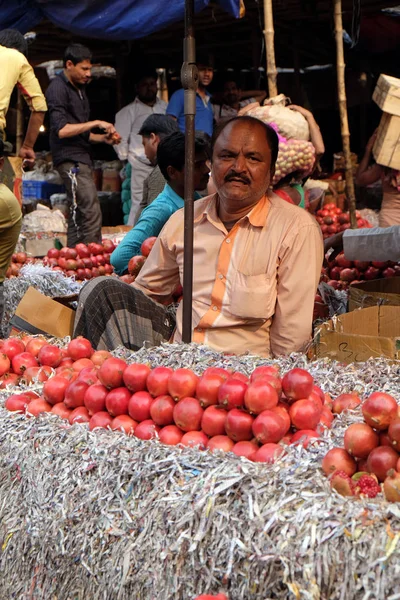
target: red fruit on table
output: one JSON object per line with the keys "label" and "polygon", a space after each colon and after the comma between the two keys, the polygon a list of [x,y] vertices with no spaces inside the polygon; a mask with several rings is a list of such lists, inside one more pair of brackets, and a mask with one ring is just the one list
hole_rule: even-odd
{"label": "red fruit on table", "polygon": [[244,441],[250,441],[253,437],[252,426],[255,419],[248,413],[238,409],[233,409],[228,412],[225,424],[225,430],[227,435],[235,442]]}
{"label": "red fruit on table", "polygon": [[383,484],[383,489],[384,495],[387,501],[392,502],[400,502],[400,473],[397,473],[393,468],[389,473]]}
{"label": "red fruit on table", "polygon": [[90,359],[92,362],[96,367],[100,367],[105,361],[107,359],[112,357],[111,353],[107,351],[101,350],[97,351],[96,351],[91,355]]}
{"label": "red fruit on table", "polygon": [[46,401],[53,405],[60,403],[64,401],[66,391],[70,384],[70,381],[59,375],[55,375],[55,376],[46,381],[43,387],[43,396]]}
{"label": "red fruit on table", "polygon": [[238,456],[244,457],[250,460],[254,460],[255,453],[258,451],[259,447],[255,442],[249,441],[240,441],[235,444],[232,449],[232,452]]}
{"label": "red fruit on table", "polygon": [[328,451],[324,458],[322,462],[322,469],[327,476],[331,475],[336,471],[344,471],[347,475],[351,477],[357,470],[357,464],[353,457],[343,448],[333,448]]}
{"label": "red fruit on table", "polygon": [[63,357],[62,358],[62,353],[60,348],[51,344],[47,344],[41,347],[38,354],[38,360],[41,365],[47,365],[53,368],[55,368],[59,366]]}
{"label": "red fruit on table", "polygon": [[100,381],[108,388],[112,388],[121,387],[123,384],[123,374],[127,366],[126,362],[118,358],[112,357],[105,360],[100,367],[98,376]]}
{"label": "red fruit on table", "polygon": [[211,451],[217,450],[221,450],[225,452],[231,452],[235,444],[228,436],[222,435],[218,435],[209,439],[207,444],[207,448]]}
{"label": "red fruit on table", "polygon": [[270,410],[266,410],[256,417],[253,423],[252,429],[254,436],[260,444],[272,443],[276,443],[280,441],[286,433],[287,431],[285,422],[281,416],[275,413]]}
{"label": "red fruit on table", "polygon": [[48,250],[47,255],[48,258],[57,259],[58,259],[60,253],[58,249],[54,248],[52,248]]}
{"label": "red fruit on table", "polygon": [[129,416],[127,415],[119,415],[112,420],[110,427],[113,431],[121,431],[128,435],[133,435],[138,423]]}
{"label": "red fruit on table", "polygon": [[123,381],[126,387],[133,393],[146,390],[146,384],[147,378],[151,371],[150,367],[146,364],[136,363],[128,365],[123,374]]}
{"label": "red fruit on table", "polygon": [[176,401],[186,397],[191,397],[195,394],[199,378],[192,370],[185,368],[179,368],[172,373],[168,380],[168,394]]}
{"label": "red fruit on table", "polygon": [[91,255],[94,255],[103,254],[104,250],[104,247],[100,244],[92,242],[88,244],[88,249]]}
{"label": "red fruit on table", "polygon": [[215,373],[205,373],[198,381],[196,389],[196,396],[200,403],[203,408],[218,404],[218,393],[219,389],[222,384],[226,379],[225,377],[219,374]]}
{"label": "red fruit on table", "polygon": [[157,237],[150,237],[146,239],[145,239],[141,246],[141,252],[142,256],[146,257],[150,255],[151,250],[155,243],[157,239]]}
{"label": "red fruit on table", "polygon": [[290,408],[289,413],[292,423],[295,428],[300,430],[309,429],[315,430],[319,422],[321,416],[322,410],[313,400],[303,399],[295,402]]}
{"label": "red fruit on table", "polygon": [[331,267],[329,274],[330,278],[333,280],[340,280],[341,276],[342,269],[340,267],[336,266],[332,268]]}
{"label": "red fruit on table", "polygon": [[88,387],[84,397],[84,404],[88,410],[89,414],[92,415],[96,414],[96,413],[105,411],[106,407],[106,398],[108,394],[109,390],[101,384],[96,384]]}
{"label": "red fruit on table", "polygon": [[9,371],[11,366],[11,362],[7,355],[1,352],[0,357],[0,377],[2,376]]}
{"label": "red fruit on table", "polygon": [[175,445],[179,444],[183,436],[183,432],[175,425],[167,425],[160,430],[159,435],[160,442],[169,445]]}
{"label": "red fruit on table", "polygon": [[128,265],[128,271],[130,275],[132,275],[136,276],[140,271],[144,264],[146,259],[145,257],[140,255],[141,256],[135,256],[130,259]]}
{"label": "red fruit on table", "polygon": [[295,368],[286,373],[282,380],[282,388],[286,398],[292,401],[308,398],[312,391],[314,383],[313,378],[309,372],[303,369]]}
{"label": "red fruit on table", "polygon": [[9,338],[5,340],[1,350],[5,354],[6,354],[10,361],[17,355],[23,353],[25,350],[25,345],[20,339],[16,338]]}
{"label": "red fruit on table", "polygon": [[379,269],[372,266],[371,266],[367,268],[364,273],[364,278],[367,280],[372,280],[377,278],[380,272]]}
{"label": "red fruit on table", "polygon": [[5,403],[5,408],[10,411],[16,412],[20,412],[24,413],[28,405],[32,400],[28,395],[21,393],[23,394],[13,394],[8,397]]}
{"label": "red fruit on table", "polygon": [[89,424],[89,428],[91,431],[97,428],[109,428],[113,419],[109,414],[109,413],[105,411],[101,411],[94,414],[91,418]]}
{"label": "red fruit on table", "polygon": [[228,410],[228,411],[234,408],[238,408],[243,407],[244,403],[245,394],[248,387],[246,383],[237,379],[231,378],[224,382],[220,387],[218,391],[218,404],[222,406]]}
{"label": "red fruit on table", "polygon": [[90,359],[86,358],[82,358],[75,361],[74,361],[72,365],[72,369],[78,373],[85,369],[92,368],[93,368],[93,364]]}
{"label": "red fruit on table", "polygon": [[151,415],[150,409],[153,402],[153,397],[149,393],[144,391],[140,391],[133,394],[130,398],[128,405],[128,414],[136,421],[141,422],[150,419]]}
{"label": "red fruit on table", "polygon": [[280,377],[279,367],[276,365],[271,365],[267,366],[260,366],[255,368],[251,374],[250,378],[250,382],[253,382],[260,378],[262,379],[266,377],[268,379],[272,377],[279,379]]}
{"label": "red fruit on table", "polygon": [[80,406],[84,406],[84,397],[89,385],[82,381],[78,381],[71,382],[65,392],[64,402],[67,408],[76,408]]}
{"label": "red fruit on table", "polygon": [[85,244],[81,243],[80,243],[75,246],[75,249],[77,253],[77,254],[81,259],[86,258],[87,258],[90,256],[90,252],[88,248]]}
{"label": "red fruit on table", "polygon": [[75,361],[84,358],[90,358],[94,352],[91,342],[82,336],[78,336],[69,343],[67,347],[67,355]]}
{"label": "red fruit on table", "polygon": [[32,338],[27,342],[25,350],[30,353],[37,358],[39,352],[42,347],[48,344],[48,342],[43,338],[38,338]]}
{"label": "red fruit on table", "polygon": [[112,240],[108,239],[104,239],[102,242],[102,245],[105,250],[109,253],[112,253],[116,247]]}
{"label": "red fruit on table", "polygon": [[168,382],[173,372],[172,368],[160,366],[152,369],[147,378],[146,383],[147,389],[152,396],[155,397],[169,394],[168,389]]}
{"label": "red fruit on table", "polygon": [[28,415],[35,416],[35,417],[42,413],[47,412],[51,412],[52,406],[42,398],[38,398],[31,401],[26,408],[26,412]]}
{"label": "red fruit on table", "polygon": [[67,420],[68,420],[71,413],[73,412],[72,409],[68,409],[63,402],[53,405],[53,406],[51,410],[51,413],[55,414],[61,418]]}
{"label": "red fruit on table", "polygon": [[253,462],[263,462],[271,464],[275,462],[285,451],[283,447],[278,444],[274,443],[266,443],[259,448],[253,457]]}
{"label": "red fruit on table", "polygon": [[155,438],[161,429],[150,419],[140,422],[135,429],[134,435],[138,438],[144,440],[149,440]]}
{"label": "red fruit on table", "polygon": [[73,409],[68,418],[70,424],[72,425],[75,423],[89,423],[90,421],[90,417],[87,409],[83,406]]}
{"label": "red fruit on table", "polygon": [[379,443],[379,436],[368,424],[362,423],[355,423],[348,427],[344,435],[344,446],[348,453],[357,458],[367,458],[369,454]]}
{"label": "red fruit on table", "polygon": [[295,432],[291,438],[290,444],[297,444],[301,443],[304,448],[307,448],[310,442],[314,439],[320,438],[318,432],[314,430],[299,430]]}
{"label": "red fruit on table", "polygon": [[340,253],[336,258],[336,262],[338,266],[344,269],[347,268],[351,268],[353,265],[352,261],[346,259],[343,253]]}
{"label": "red fruit on table", "polygon": [[110,415],[115,417],[121,415],[128,415],[128,408],[131,396],[130,391],[125,387],[119,387],[111,390],[108,394],[106,398],[106,408],[110,414]]}
{"label": "red fruit on table", "polygon": [[212,437],[225,434],[225,425],[228,412],[221,407],[215,406],[208,406],[204,411],[202,418],[201,424],[201,428],[208,436]]}
{"label": "red fruit on table", "polygon": [[173,416],[173,412],[176,404],[174,400],[168,395],[163,395],[158,397],[153,400],[150,406],[150,416],[157,425],[161,426],[165,426],[170,425],[174,423]]}
{"label": "red fruit on table", "polygon": [[201,450],[205,450],[209,441],[207,436],[204,432],[200,431],[189,431],[182,436],[180,443],[182,446],[195,447]]}
{"label": "red fruit on table", "polygon": [[383,482],[387,476],[390,469],[396,469],[397,463],[399,459],[399,455],[393,448],[386,446],[374,448],[370,453],[367,460],[367,468],[368,472],[375,474],[380,482]]}
{"label": "red fruit on table", "polygon": [[247,388],[244,398],[244,403],[247,410],[254,414],[259,414],[265,410],[267,410],[277,406],[279,399],[278,394],[276,389],[262,378],[260,378],[252,382]]}
{"label": "red fruit on table", "polygon": [[26,370],[30,367],[40,366],[37,360],[33,355],[28,352],[22,352],[22,353],[15,355],[11,361],[12,369],[16,375],[23,375]]}
{"label": "red fruit on table", "polygon": [[173,416],[175,424],[182,430],[186,432],[191,431],[199,431],[201,428],[201,422],[204,411],[201,407],[199,402],[196,398],[190,397],[186,397],[179,401],[174,408]]}
{"label": "red fruit on table", "polygon": [[363,416],[366,423],[375,429],[379,430],[379,431],[387,429],[392,421],[397,417],[398,406],[396,400],[389,394],[381,392],[373,392],[363,404],[362,409]]}
{"label": "red fruit on table", "polygon": [[356,393],[350,393],[346,394],[342,394],[337,397],[333,402],[332,407],[332,412],[336,414],[341,414],[345,410],[353,410],[361,404],[361,401],[359,397]]}

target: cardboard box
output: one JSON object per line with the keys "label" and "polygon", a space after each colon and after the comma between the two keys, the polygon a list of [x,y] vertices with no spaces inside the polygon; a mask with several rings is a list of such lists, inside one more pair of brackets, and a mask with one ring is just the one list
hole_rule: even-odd
{"label": "cardboard box", "polygon": [[30,256],[35,257],[42,257],[46,256],[47,252],[51,249],[55,247],[55,242],[58,238],[63,247],[67,245],[67,234],[63,233],[58,233],[55,237],[27,238],[25,242],[25,250]]}
{"label": "cardboard box", "polygon": [[377,137],[373,147],[373,156],[378,164],[398,170],[400,169],[400,116],[395,116],[385,113],[382,116],[378,130]]}
{"label": "cardboard box", "polygon": [[400,307],[392,306],[376,306],[343,314],[321,325],[316,334],[309,356],[315,358],[322,358],[326,357],[347,364],[355,362],[363,362],[372,357],[383,357],[396,360],[400,359]]}
{"label": "cardboard box", "polygon": [[72,336],[74,323],[75,313],[72,309],[42,294],[33,287],[29,287],[19,304],[14,315],[11,320],[12,330],[12,335],[23,331],[32,334],[42,334],[55,337],[62,338],[66,336]]}
{"label": "cardboard box", "polygon": [[366,308],[379,305],[392,306],[400,306],[400,277],[372,280],[353,285],[349,287],[349,311]]}
{"label": "cardboard box", "polygon": [[387,75],[381,74],[376,85],[372,98],[383,111],[388,114],[400,116],[400,79]]}

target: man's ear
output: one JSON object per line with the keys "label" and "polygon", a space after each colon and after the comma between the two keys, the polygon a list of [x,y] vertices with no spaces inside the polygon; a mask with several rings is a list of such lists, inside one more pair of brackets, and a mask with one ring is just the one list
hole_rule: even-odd
{"label": "man's ear", "polygon": [[168,166],[167,169],[167,173],[170,180],[174,180],[176,175],[176,169],[172,166]]}
{"label": "man's ear", "polygon": [[72,61],[71,60],[67,60],[66,63],[66,68],[71,68],[69,67],[74,66]]}
{"label": "man's ear", "polygon": [[150,143],[153,145],[158,145],[160,141],[160,139],[158,135],[152,132],[150,135]]}
{"label": "man's ear", "polygon": [[4,165],[4,157],[1,157],[0,160],[0,171],[1,171]]}

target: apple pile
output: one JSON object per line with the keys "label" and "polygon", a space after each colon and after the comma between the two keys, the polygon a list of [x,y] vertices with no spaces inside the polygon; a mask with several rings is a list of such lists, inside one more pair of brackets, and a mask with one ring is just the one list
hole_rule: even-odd
{"label": "apple pile", "polygon": [[79,243],[74,248],[64,247],[60,250],[53,248],[47,251],[47,255],[43,260],[43,264],[50,267],[55,270],[64,272],[68,276],[74,276],[79,282],[103,275],[111,275],[114,269],[110,263],[110,257],[115,247],[114,243],[111,240],[105,239],[102,244],[96,243],[91,243],[87,244]]}
{"label": "apple pile", "polygon": [[94,351],[89,341],[82,337],[75,338],[64,348],[60,348],[39,337],[8,338],[0,343],[0,364],[1,388],[21,382],[43,382],[42,395],[31,391],[10,395],[5,402],[6,409],[36,416],[45,412],[52,412],[72,423],[88,423],[90,431],[99,427],[119,430],[144,440],[155,438],[168,445],[198,446],[202,449],[229,451],[257,462],[272,462],[285,451],[283,444],[301,443],[306,448],[311,440],[319,437],[324,427],[330,427],[334,417],[329,407],[325,403],[325,394],[316,386],[310,373],[302,369],[294,368],[281,378],[278,366],[261,366],[256,368],[249,378],[243,374],[216,367],[208,368],[200,377],[188,368],[173,369],[161,366],[152,369],[146,364],[129,364],[105,351]]}
{"label": "apple pile", "polygon": [[400,265],[390,261],[382,262],[374,261],[370,262],[357,260],[353,261],[348,260],[342,252],[336,258],[328,262],[328,267],[322,267],[321,280],[326,282],[335,289],[342,290],[348,289],[349,285],[354,285],[363,281],[400,276]]}
{"label": "apple pile", "polygon": [[[333,203],[327,204],[321,209],[316,212],[316,219],[320,226],[324,239],[332,236],[337,233],[350,228],[350,216],[348,212],[344,212]],[[365,219],[363,219],[359,211],[356,211],[357,225],[358,228],[370,228],[373,226]]]}
{"label": "apple pile", "polygon": [[[379,494],[382,490],[386,499],[391,502],[400,502],[400,407],[392,396],[383,392],[374,392],[365,401],[362,406],[362,411],[364,422],[351,424],[346,430],[344,436],[344,448],[332,448],[325,456],[322,463],[322,468],[325,474],[330,477],[331,486],[344,496],[356,496],[363,495],[372,498]],[[347,408],[354,408],[360,403],[354,396],[352,401],[349,394],[347,399],[342,399],[342,404],[347,404]]]}

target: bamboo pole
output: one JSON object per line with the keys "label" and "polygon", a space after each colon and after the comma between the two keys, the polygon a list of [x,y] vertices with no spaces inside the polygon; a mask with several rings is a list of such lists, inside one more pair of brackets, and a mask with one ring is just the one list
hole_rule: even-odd
{"label": "bamboo pole", "polygon": [[353,168],[351,159],[350,142],[350,135],[348,123],[347,104],[345,84],[345,69],[343,39],[342,8],[341,0],[333,0],[334,4],[334,15],[336,44],[337,62],[337,72],[338,100],[340,116],[343,151],[345,162],[345,170],[346,188],[349,207],[351,228],[357,228],[355,188],[354,187]]}
{"label": "bamboo pole", "polygon": [[275,59],[274,38],[273,10],[272,5],[272,0],[264,0],[264,30],[266,50],[267,75],[268,81],[268,93],[270,98],[278,95],[277,84],[277,72]]}
{"label": "bamboo pole", "polygon": [[17,95],[17,99],[16,122],[16,154],[18,155],[19,152],[23,143],[24,134],[23,109],[23,101],[21,92],[18,89]]}

